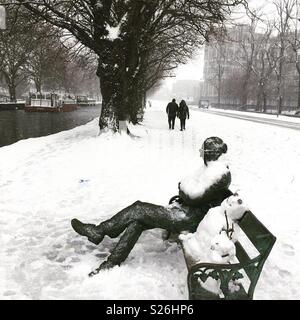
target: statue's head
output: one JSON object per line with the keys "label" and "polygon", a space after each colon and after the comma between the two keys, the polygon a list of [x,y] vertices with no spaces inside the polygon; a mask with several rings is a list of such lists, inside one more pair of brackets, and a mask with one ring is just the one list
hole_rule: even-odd
{"label": "statue's head", "polygon": [[208,162],[213,161],[217,161],[221,155],[227,152],[227,144],[223,142],[222,138],[216,137],[208,137],[204,142],[200,150],[200,155],[203,159],[206,166]]}

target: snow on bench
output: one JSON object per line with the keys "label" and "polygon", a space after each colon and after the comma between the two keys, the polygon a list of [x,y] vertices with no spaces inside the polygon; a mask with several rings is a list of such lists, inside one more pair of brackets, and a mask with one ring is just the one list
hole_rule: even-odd
{"label": "snow on bench", "polygon": [[276,240],[276,239],[270,232],[255,216],[245,205],[238,195],[234,194],[222,202],[221,206],[210,209],[204,218],[200,223],[195,233],[181,234],[179,237],[182,247],[188,271],[187,280],[190,300],[238,299],[243,300],[253,299],[254,290],[265,262]]}

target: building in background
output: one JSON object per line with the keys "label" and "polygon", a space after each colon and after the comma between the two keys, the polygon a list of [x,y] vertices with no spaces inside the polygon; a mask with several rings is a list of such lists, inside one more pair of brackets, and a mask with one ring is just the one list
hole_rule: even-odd
{"label": "building in background", "polygon": [[[241,24],[228,29],[226,36],[222,35],[213,39],[205,45],[204,58],[203,82],[199,84],[199,100],[208,100],[210,105],[216,107],[251,109],[257,111],[266,111],[266,108],[275,112],[278,105],[279,95],[282,99],[282,109],[287,111],[296,109],[300,86],[299,75],[296,68],[297,57],[290,44],[290,41],[294,35],[293,33],[288,33],[284,35],[284,56],[280,57],[280,36],[273,33],[269,34],[257,32],[251,25]],[[279,83],[278,70],[280,61],[283,61],[281,78]],[[300,49],[300,39],[298,39],[299,47]]]}
{"label": "building in background", "polygon": [[[203,77],[204,81],[200,83],[199,95],[201,100],[209,100],[211,105],[224,104],[238,104],[240,100],[238,94],[229,94],[225,91],[231,91],[225,86],[230,79],[232,86],[235,79],[238,80],[239,76],[242,72],[242,68],[241,65],[245,62],[244,57],[240,54],[240,45],[249,35],[249,25],[242,24],[228,29],[226,37],[221,35],[219,39],[214,39],[205,44],[204,55],[204,64]],[[236,86],[231,89],[238,89]]]}

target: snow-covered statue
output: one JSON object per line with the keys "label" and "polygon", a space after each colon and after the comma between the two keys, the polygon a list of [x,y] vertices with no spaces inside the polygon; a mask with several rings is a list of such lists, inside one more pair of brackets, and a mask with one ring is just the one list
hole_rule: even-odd
{"label": "snow-covered statue", "polygon": [[211,262],[221,264],[230,263],[228,264],[234,263],[235,259],[236,251],[234,243],[223,230],[222,232],[214,237],[211,241],[209,249],[210,250],[210,254]]}
{"label": "snow-covered statue", "polygon": [[173,233],[179,233],[183,231],[195,232],[199,223],[207,213],[210,208],[220,205],[223,200],[232,194],[228,188],[231,181],[231,175],[228,165],[223,161],[221,156],[227,152],[227,146],[219,137],[211,137],[206,139],[199,150],[202,161],[201,167],[192,174],[182,180],[179,184],[179,199],[175,204],[167,206],[162,206],[144,202],[138,201],[120,211],[109,219],[102,222],[98,225],[81,223],[78,219],[73,219],[71,223],[74,230],[81,235],[86,236],[88,240],[98,245],[106,235],[112,238],[121,236],[119,241],[111,253],[107,260],[102,263],[96,270],[89,274],[94,275],[102,269],[110,268],[121,264],[127,257],[144,230],[156,228],[161,228]]}
{"label": "snow-covered statue", "polygon": [[[199,224],[195,233],[182,234],[178,237],[183,241],[184,249],[194,262],[211,262],[226,263],[227,258],[227,253],[231,256],[235,253],[231,245],[227,240],[228,240],[232,243],[236,241],[239,235],[239,227],[236,221],[240,219],[248,209],[245,203],[238,194],[234,194],[223,201],[220,206],[211,208]],[[216,252],[222,253],[222,256],[226,259],[222,260],[217,256]],[[225,254],[226,248],[228,248],[228,252]]]}
{"label": "snow-covered statue", "polygon": [[[221,205],[210,209],[198,226],[195,233],[181,234],[179,237],[182,241],[185,252],[194,263],[201,263],[199,262],[224,264],[237,262],[236,257],[236,251],[234,243],[238,240],[240,230],[237,222],[245,213],[248,209],[248,207],[238,194],[234,194],[223,201]],[[205,282],[200,284],[206,289],[222,296],[220,289],[220,280],[217,281],[209,277]],[[236,283],[230,283],[230,289],[235,290],[239,287],[234,284]]]}

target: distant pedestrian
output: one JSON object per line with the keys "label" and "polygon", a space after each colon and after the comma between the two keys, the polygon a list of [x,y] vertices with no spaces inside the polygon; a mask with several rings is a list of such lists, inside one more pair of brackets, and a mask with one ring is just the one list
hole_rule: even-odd
{"label": "distant pedestrian", "polygon": [[181,131],[185,130],[186,118],[190,119],[189,118],[189,109],[185,101],[186,100],[181,100],[178,110],[177,115],[180,120],[180,127],[181,127],[180,131]]}
{"label": "distant pedestrian", "polygon": [[169,102],[167,106],[166,111],[168,115],[169,130],[170,129],[174,129],[175,121],[178,110],[178,106],[175,99],[172,99],[172,102]]}

